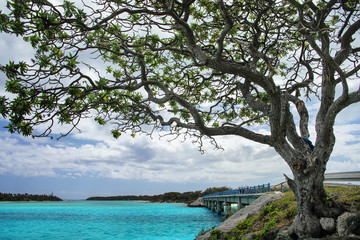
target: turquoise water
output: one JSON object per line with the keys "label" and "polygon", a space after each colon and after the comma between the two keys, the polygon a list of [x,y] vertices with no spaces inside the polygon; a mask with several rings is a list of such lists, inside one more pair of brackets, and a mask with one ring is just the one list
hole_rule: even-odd
{"label": "turquoise water", "polygon": [[194,239],[201,229],[207,229],[220,224],[221,218],[205,208],[189,208],[182,204],[150,203],[135,201],[66,201],[62,202],[0,202],[0,240],[45,240],[49,239],[53,240],[57,239],[76,240],[105,240],[109,239],[132,240],[136,239],[147,240],[181,240]]}

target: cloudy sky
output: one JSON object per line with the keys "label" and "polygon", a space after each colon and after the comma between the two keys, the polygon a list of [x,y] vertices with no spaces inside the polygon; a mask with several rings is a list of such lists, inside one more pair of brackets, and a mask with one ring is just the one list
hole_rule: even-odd
{"label": "cloudy sky", "polygon": [[[225,150],[215,150],[209,143],[205,143],[205,153],[201,154],[196,146],[189,141],[173,140],[163,138],[159,139],[155,134],[153,138],[143,135],[137,135],[135,139],[127,135],[123,135],[117,140],[112,137],[110,131],[111,126],[100,126],[90,119],[85,120],[80,124],[81,133],[74,133],[67,137],[58,140],[25,138],[17,134],[11,135],[3,127],[7,125],[7,121],[0,117],[0,192],[46,194],[52,193],[64,199],[82,199],[92,196],[125,195],[130,194],[158,194],[171,191],[183,191],[204,190],[209,187],[218,186],[224,186],[235,187],[268,183],[275,184],[284,181],[283,173],[292,176],[286,164],[276,153],[272,148],[236,137],[217,137],[218,142]],[[327,167],[327,172],[360,171],[360,103],[342,112],[337,119],[335,129],[337,140],[335,148]],[[29,60],[33,50],[21,40],[2,34],[0,38],[0,64],[5,64],[9,61]],[[314,132],[313,126],[314,116],[318,104],[310,105],[311,123],[311,131]],[[4,95],[4,76],[1,72],[0,79],[0,95]],[[0,5],[0,9],[4,9],[4,5]],[[359,86],[359,82],[353,84]]]}

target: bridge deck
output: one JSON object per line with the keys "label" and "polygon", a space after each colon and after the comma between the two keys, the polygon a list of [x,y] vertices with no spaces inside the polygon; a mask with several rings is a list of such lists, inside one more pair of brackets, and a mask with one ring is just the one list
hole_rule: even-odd
{"label": "bridge deck", "polygon": [[207,208],[215,212],[216,210],[219,215],[224,211],[224,207],[228,206],[232,204],[237,204],[239,208],[241,208],[252,203],[259,197],[269,192],[270,192],[270,184],[265,185],[261,185],[252,187],[241,188],[233,190],[225,191],[207,195],[203,197],[204,203]]}
{"label": "bridge deck", "polygon": [[331,173],[326,173],[325,176],[325,181],[360,181],[360,171],[355,171],[351,172],[347,172]]}
{"label": "bridge deck", "polygon": [[[204,203],[207,208],[213,211],[217,210],[217,213],[220,214],[224,211],[224,207],[232,203],[236,203],[240,208],[250,204],[254,201],[259,197],[271,191],[270,184],[264,184],[259,186],[239,188],[232,190],[215,193],[203,196]],[[360,181],[360,171],[351,172],[329,173],[325,174],[325,181]]]}

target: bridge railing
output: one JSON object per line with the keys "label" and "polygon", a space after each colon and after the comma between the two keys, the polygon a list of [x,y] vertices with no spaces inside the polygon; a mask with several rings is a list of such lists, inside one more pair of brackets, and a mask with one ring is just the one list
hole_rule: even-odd
{"label": "bridge railing", "polygon": [[266,184],[250,187],[244,187],[231,190],[214,193],[202,196],[204,197],[202,198],[217,196],[229,195],[246,194],[262,193],[269,192],[271,191],[270,184],[269,182],[268,184]]}
{"label": "bridge railing", "polygon": [[325,176],[325,181],[360,181],[360,171],[354,171],[350,172],[344,172],[330,173],[326,173]]}

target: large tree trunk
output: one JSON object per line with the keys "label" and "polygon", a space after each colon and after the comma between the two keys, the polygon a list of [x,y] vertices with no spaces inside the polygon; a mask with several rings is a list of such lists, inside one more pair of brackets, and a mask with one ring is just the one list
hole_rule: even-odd
{"label": "large tree trunk", "polygon": [[[292,171],[295,180],[287,179],[289,186],[294,193],[297,200],[297,210],[296,215],[289,232],[294,237],[300,239],[311,237],[318,237],[324,235],[320,222],[320,217],[330,217],[335,218],[343,212],[343,209],[332,199],[328,197],[323,185],[326,166],[335,143],[335,137],[333,134],[332,125],[324,125],[323,116],[317,117],[317,139],[314,147],[307,140],[310,135],[307,128],[308,116],[307,109],[302,101],[295,101],[300,118],[300,137],[297,133],[293,117],[288,102],[278,100],[281,102],[281,110],[282,114],[280,119],[272,118],[271,121],[272,135],[276,137],[273,146],[275,149],[283,158],[287,163]],[[275,100],[272,106],[275,112],[280,106]]]}
{"label": "large tree trunk", "polygon": [[300,159],[292,160],[293,165],[291,166],[295,179],[292,180],[286,177],[290,188],[293,190],[297,200],[297,210],[296,215],[289,232],[293,237],[301,239],[309,237],[319,237],[325,234],[324,233],[320,224],[320,217],[330,217],[335,218],[340,215],[343,211],[340,205],[336,203],[333,199],[328,197],[323,185],[325,168],[325,163],[316,157],[308,157],[308,159]]}

